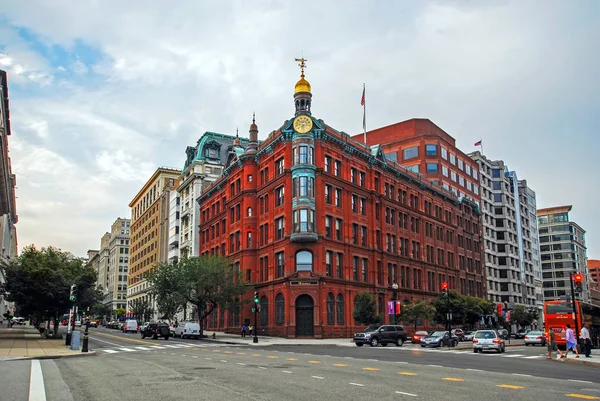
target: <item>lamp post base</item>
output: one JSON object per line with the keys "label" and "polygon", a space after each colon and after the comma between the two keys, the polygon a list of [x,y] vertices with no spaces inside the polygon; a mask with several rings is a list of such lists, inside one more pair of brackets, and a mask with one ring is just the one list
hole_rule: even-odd
{"label": "lamp post base", "polygon": [[69,331],[66,335],[66,339],[65,344],[66,346],[70,346],[71,344],[71,339],[72,335]]}
{"label": "lamp post base", "polygon": [[253,338],[253,343],[258,343],[258,338],[259,337],[255,336]]}

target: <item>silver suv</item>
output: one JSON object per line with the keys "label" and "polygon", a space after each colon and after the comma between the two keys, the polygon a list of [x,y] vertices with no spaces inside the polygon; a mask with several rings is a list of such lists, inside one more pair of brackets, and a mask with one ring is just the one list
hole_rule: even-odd
{"label": "silver suv", "polygon": [[495,350],[496,352],[501,353],[505,352],[505,342],[498,333],[494,330],[479,330],[474,333],[473,339],[473,351],[474,353],[491,350]]}

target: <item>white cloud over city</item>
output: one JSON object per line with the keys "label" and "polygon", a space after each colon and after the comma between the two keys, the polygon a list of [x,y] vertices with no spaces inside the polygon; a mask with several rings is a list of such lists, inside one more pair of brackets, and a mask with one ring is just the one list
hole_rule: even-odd
{"label": "white cloud over city", "polygon": [[101,1],[33,0],[0,4],[0,68],[9,72],[13,135],[9,138],[10,154],[18,182],[17,199],[19,245],[55,245],[81,256],[99,246],[100,238],[116,217],[129,217],[128,203],[157,166],[183,166],[185,146],[194,144],[203,132],[246,133],[254,110],[262,139],[293,114],[292,93],[299,71],[294,59],[302,54],[308,59],[307,78],[313,86],[313,114],[335,128],[352,134],[362,131],[361,93],[363,81],[367,86],[367,125],[374,128],[415,117],[428,118],[457,139],[458,146],[465,152],[475,150],[472,144],[482,138],[485,152],[491,159],[502,159],[537,192],[539,207],[573,204],[572,216],[588,233],[588,256],[600,258],[600,220],[594,200],[599,198],[596,155],[600,142],[597,132],[600,84],[596,76],[600,67],[598,18],[600,7],[596,2],[518,1],[402,1],[265,1],[177,2],[172,5],[157,1]]}

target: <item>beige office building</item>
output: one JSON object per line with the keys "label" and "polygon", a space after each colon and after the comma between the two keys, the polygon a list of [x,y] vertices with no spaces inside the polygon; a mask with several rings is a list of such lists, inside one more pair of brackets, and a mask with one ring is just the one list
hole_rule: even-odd
{"label": "beige office building", "polygon": [[143,298],[150,302],[154,302],[148,294],[148,284],[146,278],[150,272],[158,263],[167,262],[168,256],[170,192],[179,186],[180,170],[171,168],[159,167],[136,195],[130,203],[131,212],[130,251],[128,286],[127,290],[128,312],[132,301]]}

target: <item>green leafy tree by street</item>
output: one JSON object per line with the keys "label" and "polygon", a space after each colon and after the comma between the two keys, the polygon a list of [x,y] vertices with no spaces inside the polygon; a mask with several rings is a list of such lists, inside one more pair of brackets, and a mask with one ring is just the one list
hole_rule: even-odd
{"label": "green leafy tree by street", "polygon": [[117,318],[124,316],[125,316],[126,312],[125,308],[118,308],[114,310],[114,314],[118,317]]}
{"label": "green leafy tree by street", "polygon": [[489,315],[494,313],[494,304],[484,299],[459,294],[453,290],[448,291],[448,299],[440,294],[435,300],[433,304],[436,310],[435,319],[438,322],[446,322],[447,312],[452,314],[451,324],[458,324],[467,325],[471,327],[475,325],[485,315]]}
{"label": "green leafy tree by street", "polygon": [[129,308],[133,314],[134,317],[139,320],[146,321],[150,320],[150,316],[152,312],[152,308],[150,302],[144,298],[139,298],[129,302]]}
{"label": "green leafy tree by street", "polygon": [[106,319],[108,315],[109,316],[111,312],[111,308],[107,305],[100,303],[96,303],[96,304],[92,306],[91,311],[93,316],[97,318]]}
{"label": "green leafy tree by street", "polygon": [[414,331],[417,332],[417,326],[419,321],[426,320],[430,320],[434,317],[436,312],[435,307],[428,303],[424,301],[419,301],[413,304],[402,305],[401,314],[400,316],[403,321],[406,321],[414,325]]}
{"label": "green leafy tree by street", "polygon": [[174,318],[176,314],[180,312],[187,301],[185,299],[183,295],[185,286],[184,281],[184,276],[183,271],[177,263],[172,264],[164,263],[160,263],[153,271],[147,279],[151,287],[150,291],[156,298],[158,311],[170,321]]}
{"label": "green leafy tree by street", "polygon": [[0,289],[8,301],[12,301],[16,303],[22,316],[32,317],[39,321],[46,320],[53,321],[55,337],[57,336],[59,319],[72,305],[69,299],[71,284],[77,284],[77,295],[76,304],[80,310],[84,310],[93,305],[100,299],[100,294],[96,289],[96,272],[90,267],[84,266],[82,260],[69,253],[53,247],[38,249],[32,245],[23,249],[19,257],[4,263],[3,267],[6,277],[6,281]]}
{"label": "green leafy tree by street", "polygon": [[537,310],[533,309],[527,310],[524,305],[516,305],[511,314],[510,321],[516,323],[521,327],[525,327],[531,325],[533,321],[537,319]]}
{"label": "green leafy tree by street", "polygon": [[364,325],[378,324],[382,321],[382,317],[377,314],[377,306],[375,298],[371,293],[367,292],[361,292],[356,295],[355,302],[355,307],[353,313],[353,317],[357,324],[358,323]]}
{"label": "green leafy tree by street", "polygon": [[184,285],[182,294],[186,301],[195,306],[200,327],[200,335],[203,335],[205,319],[218,308],[230,309],[237,304],[237,300],[246,292],[247,288],[241,274],[223,256],[203,256],[187,258],[179,263],[184,278],[183,281]]}

